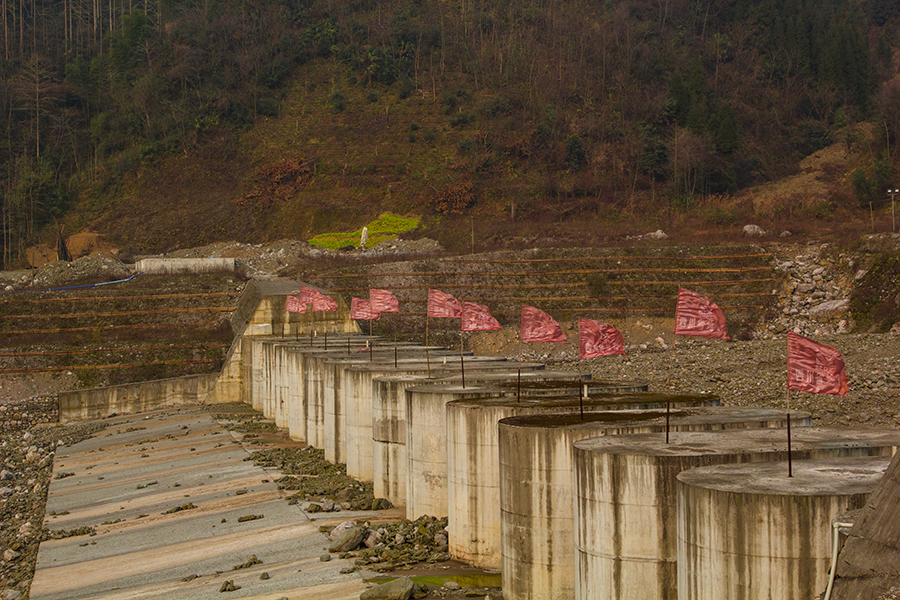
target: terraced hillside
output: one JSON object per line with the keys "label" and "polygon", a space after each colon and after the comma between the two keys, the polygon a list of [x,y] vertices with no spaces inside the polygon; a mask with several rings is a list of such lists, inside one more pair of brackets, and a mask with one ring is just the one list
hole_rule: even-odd
{"label": "terraced hillside", "polygon": [[[773,309],[774,292],[784,277],[774,269],[773,257],[764,247],[752,245],[701,247],[652,247],[648,246],[584,249],[539,249],[521,252],[419,260],[345,268],[310,278],[316,285],[348,296],[367,296],[369,288],[383,288],[392,290],[401,301],[400,319],[386,314],[381,328],[424,328],[428,288],[438,288],[460,299],[487,304],[501,324],[517,324],[523,304],[534,305],[561,321],[580,317],[600,319],[614,316],[673,316],[679,285],[707,295],[729,314],[729,332],[736,336],[751,327]],[[453,326],[448,319],[431,319],[429,324],[436,332]]]}
{"label": "terraced hillside", "polygon": [[185,277],[138,275],[127,281],[91,287],[77,286],[51,291],[26,291],[0,295],[0,372],[5,378],[34,373],[70,373],[77,377],[79,387],[90,387],[218,371],[232,338],[229,320],[243,285],[231,275],[204,275]]}

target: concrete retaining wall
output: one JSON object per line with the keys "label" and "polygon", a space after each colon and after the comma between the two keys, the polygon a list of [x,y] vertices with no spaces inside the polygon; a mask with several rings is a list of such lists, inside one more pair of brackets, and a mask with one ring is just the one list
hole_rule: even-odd
{"label": "concrete retaining wall", "polygon": [[150,381],[100,388],[63,392],[59,393],[59,421],[63,423],[79,420],[104,418],[113,413],[134,413],[152,410],[166,406],[186,405],[203,403],[214,386],[218,377],[218,373],[204,374]]}
{"label": "concrete retaining wall", "polygon": [[135,270],[148,274],[190,274],[232,272],[235,270],[235,258],[149,258],[140,260],[135,263]]}

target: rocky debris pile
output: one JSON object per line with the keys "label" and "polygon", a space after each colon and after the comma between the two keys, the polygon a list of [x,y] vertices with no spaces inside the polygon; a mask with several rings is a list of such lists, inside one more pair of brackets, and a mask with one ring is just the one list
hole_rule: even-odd
{"label": "rocky debris pile", "polygon": [[39,426],[27,431],[10,433],[0,436],[0,518],[0,591],[4,599],[20,597],[15,592],[26,595],[33,575],[39,542],[50,538],[50,534],[42,527],[48,487],[51,476],[53,459],[57,447],[76,443],[103,429],[105,425],[100,422],[65,426]]}
{"label": "rocky debris pile", "polygon": [[346,474],[346,465],[329,463],[325,458],[323,450],[311,447],[299,448],[279,448],[254,452],[248,459],[267,469],[274,469],[282,473],[282,477],[275,480],[280,489],[296,492],[286,498],[291,504],[306,503],[303,509],[307,512],[338,512],[342,510],[379,510],[391,508],[392,504],[388,500],[374,497],[373,483],[357,481]]}
{"label": "rocky debris pile", "polygon": [[420,254],[442,252],[444,249],[438,241],[428,238],[423,238],[415,240],[408,240],[397,238],[383,241],[369,248],[368,252],[379,253]]}
{"label": "rocky debris pile", "polygon": [[58,400],[56,396],[37,396],[31,398],[0,404],[0,434],[30,429],[36,425],[47,423],[54,423],[58,421]]}
{"label": "rocky debris pile", "polygon": [[776,269],[784,273],[787,279],[782,289],[772,291],[779,294],[781,314],[765,325],[768,331],[778,334],[791,330],[797,333],[814,335],[848,332],[850,327],[848,320],[849,303],[854,281],[859,279],[865,274],[855,258],[844,252],[833,252],[828,244],[808,246],[783,258],[776,257]]}
{"label": "rocky debris pile", "polygon": [[329,552],[338,554],[339,558],[352,559],[356,567],[382,573],[411,567],[420,563],[431,563],[444,562],[450,559],[448,548],[447,517],[440,519],[428,516],[423,516],[413,521],[401,520],[374,529],[368,522],[347,521],[331,529],[325,528],[331,541]]}
{"label": "rocky debris pile", "polygon": [[372,581],[375,585],[364,591],[360,596],[360,600],[407,600],[411,598],[418,600],[424,598],[443,598],[450,599],[477,598],[485,600],[500,599],[501,589],[486,587],[464,587],[455,581],[449,580],[440,586],[418,583],[407,577],[401,577],[386,582]]}
{"label": "rocky debris pile", "polygon": [[7,283],[5,287],[6,291],[31,287],[38,288],[60,287],[69,284],[86,280],[111,281],[128,278],[132,274],[130,269],[116,258],[106,254],[95,254],[68,262],[59,260],[48,263],[37,269],[32,276],[31,272],[17,272],[18,276],[16,280]]}

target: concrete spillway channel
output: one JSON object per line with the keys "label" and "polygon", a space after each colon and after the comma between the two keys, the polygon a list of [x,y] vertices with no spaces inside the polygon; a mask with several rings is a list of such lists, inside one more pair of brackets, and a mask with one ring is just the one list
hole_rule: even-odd
{"label": "concrete spillway channel", "polygon": [[[507,525],[547,524],[554,516],[528,499],[528,493],[546,494],[547,466],[543,464],[506,469],[502,485],[509,485],[512,498],[522,498],[519,506],[504,501],[504,583],[508,572],[530,582],[532,590],[540,590],[552,582],[554,592],[575,584],[575,597],[584,600],[673,600],[679,597],[677,590],[676,509],[676,475],[686,469],[717,464],[787,461],[787,441],[784,429],[760,429],[717,432],[677,432],[667,444],[663,434],[644,434],[583,439],[574,443],[575,528],[574,551],[564,553],[575,561],[575,573],[547,581],[539,571],[546,571],[546,549],[522,544],[514,528],[507,530]],[[900,431],[802,427],[794,429],[791,444],[796,459],[813,459],[864,456],[891,456],[900,442]],[[514,440],[520,466],[532,461],[553,438],[546,438],[535,445],[531,442],[530,459],[523,456],[529,446],[525,439]],[[533,598],[532,591],[515,591],[508,598]],[[515,477],[527,478],[528,483],[516,484]],[[780,465],[787,475],[787,462]]]}
{"label": "concrete spillway channel", "polygon": [[[106,429],[75,445],[57,447],[43,526],[59,535],[41,542],[30,597],[35,600],[185,600],[233,597],[267,599],[286,597],[308,600],[357,600],[366,586],[360,574],[340,574],[347,561],[319,561],[328,542],[319,530],[319,524],[294,505],[289,505],[273,480],[278,476],[247,460],[248,452],[204,410],[187,407],[105,419]],[[380,512],[347,513],[347,518],[378,518]],[[239,591],[219,594],[225,580],[232,580]],[[240,568],[254,554],[261,563]],[[92,528],[96,534],[77,535],[78,528]]]}
{"label": "concrete spillway channel", "polygon": [[[629,440],[635,437],[618,435],[666,430],[666,410],[641,413],[611,413],[585,414],[583,421],[579,414],[540,415],[507,418],[499,421],[500,500],[504,597],[510,599],[575,598],[575,556],[576,520],[573,511],[574,497],[572,474],[576,465],[572,445],[587,438]],[[683,431],[780,427],[786,424],[784,411],[732,408],[720,412],[715,409],[700,411],[673,410],[669,417],[671,431],[677,432],[672,445],[684,435]],[[598,536],[610,526],[606,522],[591,521],[577,524],[591,535]],[[807,425],[812,421],[808,413],[794,413],[791,423]],[[647,474],[641,473],[630,477],[629,481],[638,481]]]}
{"label": "concrete spillway channel", "polygon": [[[446,383],[409,387],[406,392],[407,499],[406,505],[408,518],[417,518],[422,515],[441,516],[448,515],[447,463],[448,454],[446,405],[455,400],[506,396],[513,393],[550,399],[556,396],[563,396],[577,403],[587,384],[589,393],[594,393],[606,386],[644,385],[589,381],[590,376],[568,371],[538,371],[528,374],[529,378],[524,382],[519,381],[526,373],[488,374],[479,383],[484,387],[464,387],[458,383]],[[584,400],[585,410],[606,410],[615,402],[605,397],[602,401],[597,394]]]}
{"label": "concrete spillway channel", "polygon": [[767,600],[775,593],[782,600],[808,600],[824,592],[827,586],[831,554],[831,521],[833,516],[863,507],[891,462],[888,456],[794,462],[790,478],[784,465],[775,463],[718,465],[687,470],[678,475],[676,484],[677,510],[678,600],[719,600],[725,598]]}

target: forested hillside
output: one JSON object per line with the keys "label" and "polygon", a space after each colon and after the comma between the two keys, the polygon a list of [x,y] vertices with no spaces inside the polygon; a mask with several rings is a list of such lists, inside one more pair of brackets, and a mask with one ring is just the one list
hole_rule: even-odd
{"label": "forested hillside", "polygon": [[4,266],[15,263],[26,246],[81,227],[94,227],[142,252],[229,238],[255,242],[282,236],[307,237],[341,225],[353,227],[383,210],[423,214],[425,230],[462,224],[499,233],[502,224],[557,223],[594,219],[613,225],[638,215],[670,219],[673,214],[698,210],[710,226],[736,225],[743,209],[728,199],[796,171],[801,158],[837,141],[862,158],[846,172],[833,173],[833,194],[789,199],[796,206],[755,209],[757,221],[783,218],[832,219],[846,211],[877,208],[898,169],[895,147],[900,136],[900,5],[894,0],[643,0],[624,2],[572,0],[387,0],[264,0],[252,3],[241,0],[3,0],[2,107],[6,132],[0,151]]}

